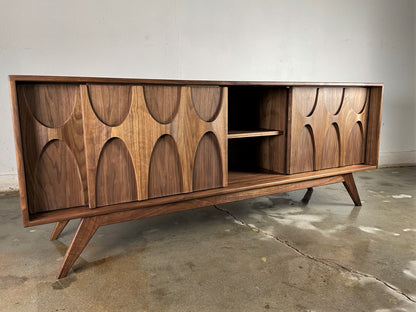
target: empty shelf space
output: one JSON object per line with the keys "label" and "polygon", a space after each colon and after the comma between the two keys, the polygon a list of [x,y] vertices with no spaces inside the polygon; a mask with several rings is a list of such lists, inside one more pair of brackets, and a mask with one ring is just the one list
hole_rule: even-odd
{"label": "empty shelf space", "polygon": [[268,136],[275,136],[282,135],[284,131],[278,130],[260,130],[252,131],[254,130],[248,131],[231,131],[231,129],[228,133],[228,139],[243,138],[261,137]]}

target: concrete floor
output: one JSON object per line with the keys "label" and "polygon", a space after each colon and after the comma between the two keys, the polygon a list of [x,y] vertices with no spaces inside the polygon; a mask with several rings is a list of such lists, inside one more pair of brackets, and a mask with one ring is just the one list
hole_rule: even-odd
{"label": "concrete floor", "polygon": [[354,207],[343,186],[339,184],[316,188],[308,205],[301,202],[304,191],[276,195],[103,227],[99,229],[67,277],[58,281],[55,277],[64,253],[75,231],[78,221],[71,221],[57,241],[49,242],[53,224],[22,229],[18,197],[8,195],[0,196],[0,311],[239,311],[378,311],[416,311],[416,167],[382,169],[354,174],[363,203],[363,207]]}

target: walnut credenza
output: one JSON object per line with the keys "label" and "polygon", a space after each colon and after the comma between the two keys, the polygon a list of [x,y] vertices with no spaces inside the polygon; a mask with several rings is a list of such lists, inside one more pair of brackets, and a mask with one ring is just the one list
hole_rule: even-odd
{"label": "walnut credenza", "polygon": [[37,76],[10,76],[10,82],[23,226],[57,223],[50,239],[57,238],[69,220],[80,218],[80,224],[63,260],[58,279],[66,275],[99,226],[254,197],[329,184],[343,182],[354,203],[361,205],[352,172],[377,168],[383,91],[383,84],[187,81]]}

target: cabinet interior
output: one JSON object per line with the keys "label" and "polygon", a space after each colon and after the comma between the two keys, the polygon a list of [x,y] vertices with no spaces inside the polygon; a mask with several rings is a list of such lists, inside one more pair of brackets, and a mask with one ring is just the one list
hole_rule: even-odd
{"label": "cabinet interior", "polygon": [[286,173],[286,145],[287,123],[288,99],[288,88],[284,87],[254,86],[230,86],[228,92],[228,167],[230,171],[281,173]]}

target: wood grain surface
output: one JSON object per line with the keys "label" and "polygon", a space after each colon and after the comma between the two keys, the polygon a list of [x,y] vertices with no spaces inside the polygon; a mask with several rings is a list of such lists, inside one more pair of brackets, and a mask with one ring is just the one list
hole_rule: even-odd
{"label": "wood grain surface", "polygon": [[212,132],[207,132],[201,139],[198,145],[195,156],[193,174],[193,190],[196,191],[214,188],[222,186],[223,177],[221,151],[217,138]]}
{"label": "wood grain surface", "polygon": [[[314,88],[294,87],[292,91],[290,104],[291,120],[288,153],[288,162],[289,174],[311,170],[318,170],[326,168],[364,163],[368,119],[369,113],[370,88],[354,87],[341,88],[331,87]],[[312,106],[312,100],[315,92],[315,104]],[[313,158],[313,167],[309,164]],[[305,164],[303,160],[307,160],[309,165]]]}
{"label": "wood grain surface", "polygon": [[[323,175],[287,176],[283,174],[309,170],[334,170],[331,175],[346,171],[341,166],[351,171],[373,168],[377,163],[381,118],[382,84],[270,82],[218,82],[101,78],[10,76],[10,82],[19,178],[24,226],[83,216],[91,216],[127,209],[135,209],[155,204],[189,200],[215,194],[231,194],[237,190],[242,192],[282,183],[293,183],[299,179],[306,181]],[[230,131],[239,137],[239,156],[248,170],[252,165],[266,172],[284,173],[265,177],[264,173],[256,176],[256,171],[228,177],[228,101],[233,101],[230,118]],[[163,179],[175,182],[171,185],[154,182]],[[280,135],[252,138],[259,135],[275,133]],[[86,207],[101,207],[99,211],[85,210]],[[228,181],[234,187],[226,188]],[[296,160],[297,153],[303,156]]]}
{"label": "wood grain surface", "polygon": [[[131,105],[129,113],[123,122],[119,126],[111,127],[102,122],[95,113],[89,99],[86,86],[81,86],[82,92],[82,103],[84,118],[86,155],[88,171],[89,207],[94,208],[99,206],[96,182],[98,158],[105,143],[112,138],[119,138],[125,145],[131,158],[136,179],[137,195],[137,200],[143,200],[158,196],[165,196],[183,192],[191,192],[193,188],[193,172],[195,155],[199,142],[205,133],[211,132],[217,137],[221,159],[222,181],[216,187],[226,186],[227,180],[227,93],[225,89],[221,92],[221,108],[214,121],[207,122],[199,118],[194,108],[190,87],[164,86],[148,86],[132,85],[131,90]],[[155,144],[159,139],[168,134],[172,140],[169,144],[162,143],[162,147]],[[116,185],[106,192],[122,192],[123,185]],[[116,200],[111,202],[105,201],[105,204],[114,204],[122,202]],[[205,176],[211,174],[206,167]],[[199,87],[199,92],[203,93],[204,87]],[[164,179],[159,182],[155,182],[158,178]],[[168,181],[178,185],[169,185]],[[206,91],[211,92],[211,86]],[[156,153],[153,151],[157,145]],[[163,172],[162,167],[168,171]],[[164,184],[159,186],[155,183]]]}
{"label": "wood grain surface", "polygon": [[19,116],[27,198],[27,203],[30,213],[36,213],[50,210],[67,208],[85,205],[88,201],[85,152],[84,148],[82,114],[79,86],[56,84],[50,86],[43,83],[23,83],[16,86],[18,112]]}
{"label": "wood grain surface", "polygon": [[96,84],[88,84],[88,93],[91,105],[98,118],[107,125],[112,127],[120,125],[128,115],[131,104],[131,85]]}
{"label": "wood grain surface", "polygon": [[159,138],[154,147],[150,161],[149,170],[148,193],[150,198],[165,196],[175,194],[182,193],[183,189],[183,181],[181,164],[177,147],[173,138],[169,135],[164,135]]}
{"label": "wood grain surface", "polygon": [[180,103],[181,95],[181,87],[175,86],[160,86],[144,85],[143,90],[144,96],[146,103],[149,112],[156,121],[162,124],[166,124],[172,122],[176,115],[178,111]]}
{"label": "wood grain surface", "polygon": [[221,93],[222,89],[217,86],[212,87],[210,86],[191,86],[191,95],[195,110],[199,117],[203,120],[209,122],[214,120],[218,114],[221,108]]}
{"label": "wood grain surface", "polygon": [[97,165],[96,186],[97,206],[103,206],[116,203],[128,202],[138,200],[136,176],[133,164],[128,150],[123,141],[117,138],[112,138],[105,144],[101,151]]}
{"label": "wood grain surface", "polygon": [[333,123],[328,129],[325,136],[323,145],[321,163],[320,169],[324,169],[339,167],[340,165],[340,137],[338,127],[336,123]]}

